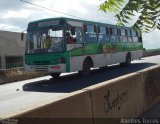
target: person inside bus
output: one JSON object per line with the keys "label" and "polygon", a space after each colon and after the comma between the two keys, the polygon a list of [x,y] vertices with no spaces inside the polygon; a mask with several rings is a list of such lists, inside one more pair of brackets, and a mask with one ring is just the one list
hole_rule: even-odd
{"label": "person inside bus", "polygon": [[70,32],[67,32],[66,37],[67,35],[67,43],[69,44],[73,44],[74,43],[74,39],[70,34]]}
{"label": "person inside bus", "polygon": [[48,48],[49,49],[51,45],[51,39],[49,35],[46,35],[46,39],[44,41],[44,48]]}

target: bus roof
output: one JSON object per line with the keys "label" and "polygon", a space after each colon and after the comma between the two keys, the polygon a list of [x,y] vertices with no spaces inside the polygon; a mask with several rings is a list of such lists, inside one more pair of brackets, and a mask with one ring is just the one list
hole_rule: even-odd
{"label": "bus roof", "polygon": [[127,28],[131,28],[133,27],[119,26],[111,24],[104,23],[92,21],[77,19],[65,17],[57,17],[55,18],[48,18],[34,21],[30,22],[29,24],[42,22],[54,20],[61,20],[62,19],[67,21],[71,21],[82,22],[86,24],[94,24],[103,25],[107,25],[112,27],[116,27]]}

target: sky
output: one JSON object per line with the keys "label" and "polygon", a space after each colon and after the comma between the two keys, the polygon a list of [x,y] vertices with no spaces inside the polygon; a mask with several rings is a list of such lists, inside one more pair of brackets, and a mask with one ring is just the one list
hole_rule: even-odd
{"label": "sky", "polygon": [[[69,16],[51,11],[41,8],[22,2],[19,0],[0,0],[0,18],[1,16],[0,23],[0,30],[11,31],[16,32],[20,32],[24,31],[27,27],[27,25],[29,22],[37,20],[46,18],[63,17],[71,17]],[[65,13],[76,16],[82,18],[86,20],[101,22],[111,24],[116,24],[116,18],[114,17],[115,13],[105,13],[101,11],[99,11],[99,5],[105,0],[25,0],[27,1],[48,8]],[[160,31],[158,30],[154,30],[153,32],[149,33],[143,34],[143,38],[144,48],[149,49],[153,49],[160,48]],[[136,18],[132,20],[128,26],[132,26],[134,22],[137,17],[134,17]]]}

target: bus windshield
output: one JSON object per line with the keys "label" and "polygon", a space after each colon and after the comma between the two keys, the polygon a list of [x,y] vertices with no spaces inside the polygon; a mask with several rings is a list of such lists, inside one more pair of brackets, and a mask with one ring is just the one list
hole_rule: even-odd
{"label": "bus windshield", "polygon": [[51,27],[53,28],[48,28],[36,30],[28,31],[27,35],[26,50],[26,54],[32,54],[49,53],[62,52],[64,50],[63,47],[64,40],[63,36],[64,28],[60,27]]}

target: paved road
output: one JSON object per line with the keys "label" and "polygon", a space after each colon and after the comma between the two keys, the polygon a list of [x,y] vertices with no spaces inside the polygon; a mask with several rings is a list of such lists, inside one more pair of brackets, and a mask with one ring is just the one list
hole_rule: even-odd
{"label": "paved road", "polygon": [[81,77],[76,73],[67,74],[63,74],[60,79],[54,79],[49,76],[33,79],[22,81],[12,83],[8,84],[0,85],[0,118],[8,115],[29,109],[47,101],[51,100],[55,100],[60,98],[75,91],[80,90],[89,86],[103,82],[121,76],[134,72],[153,66],[157,64],[160,64],[160,56],[153,56],[151,57],[143,58],[140,60],[133,61],[131,65],[128,67],[123,67],[118,65],[107,67],[109,68],[103,69],[94,69],[89,77]]}

